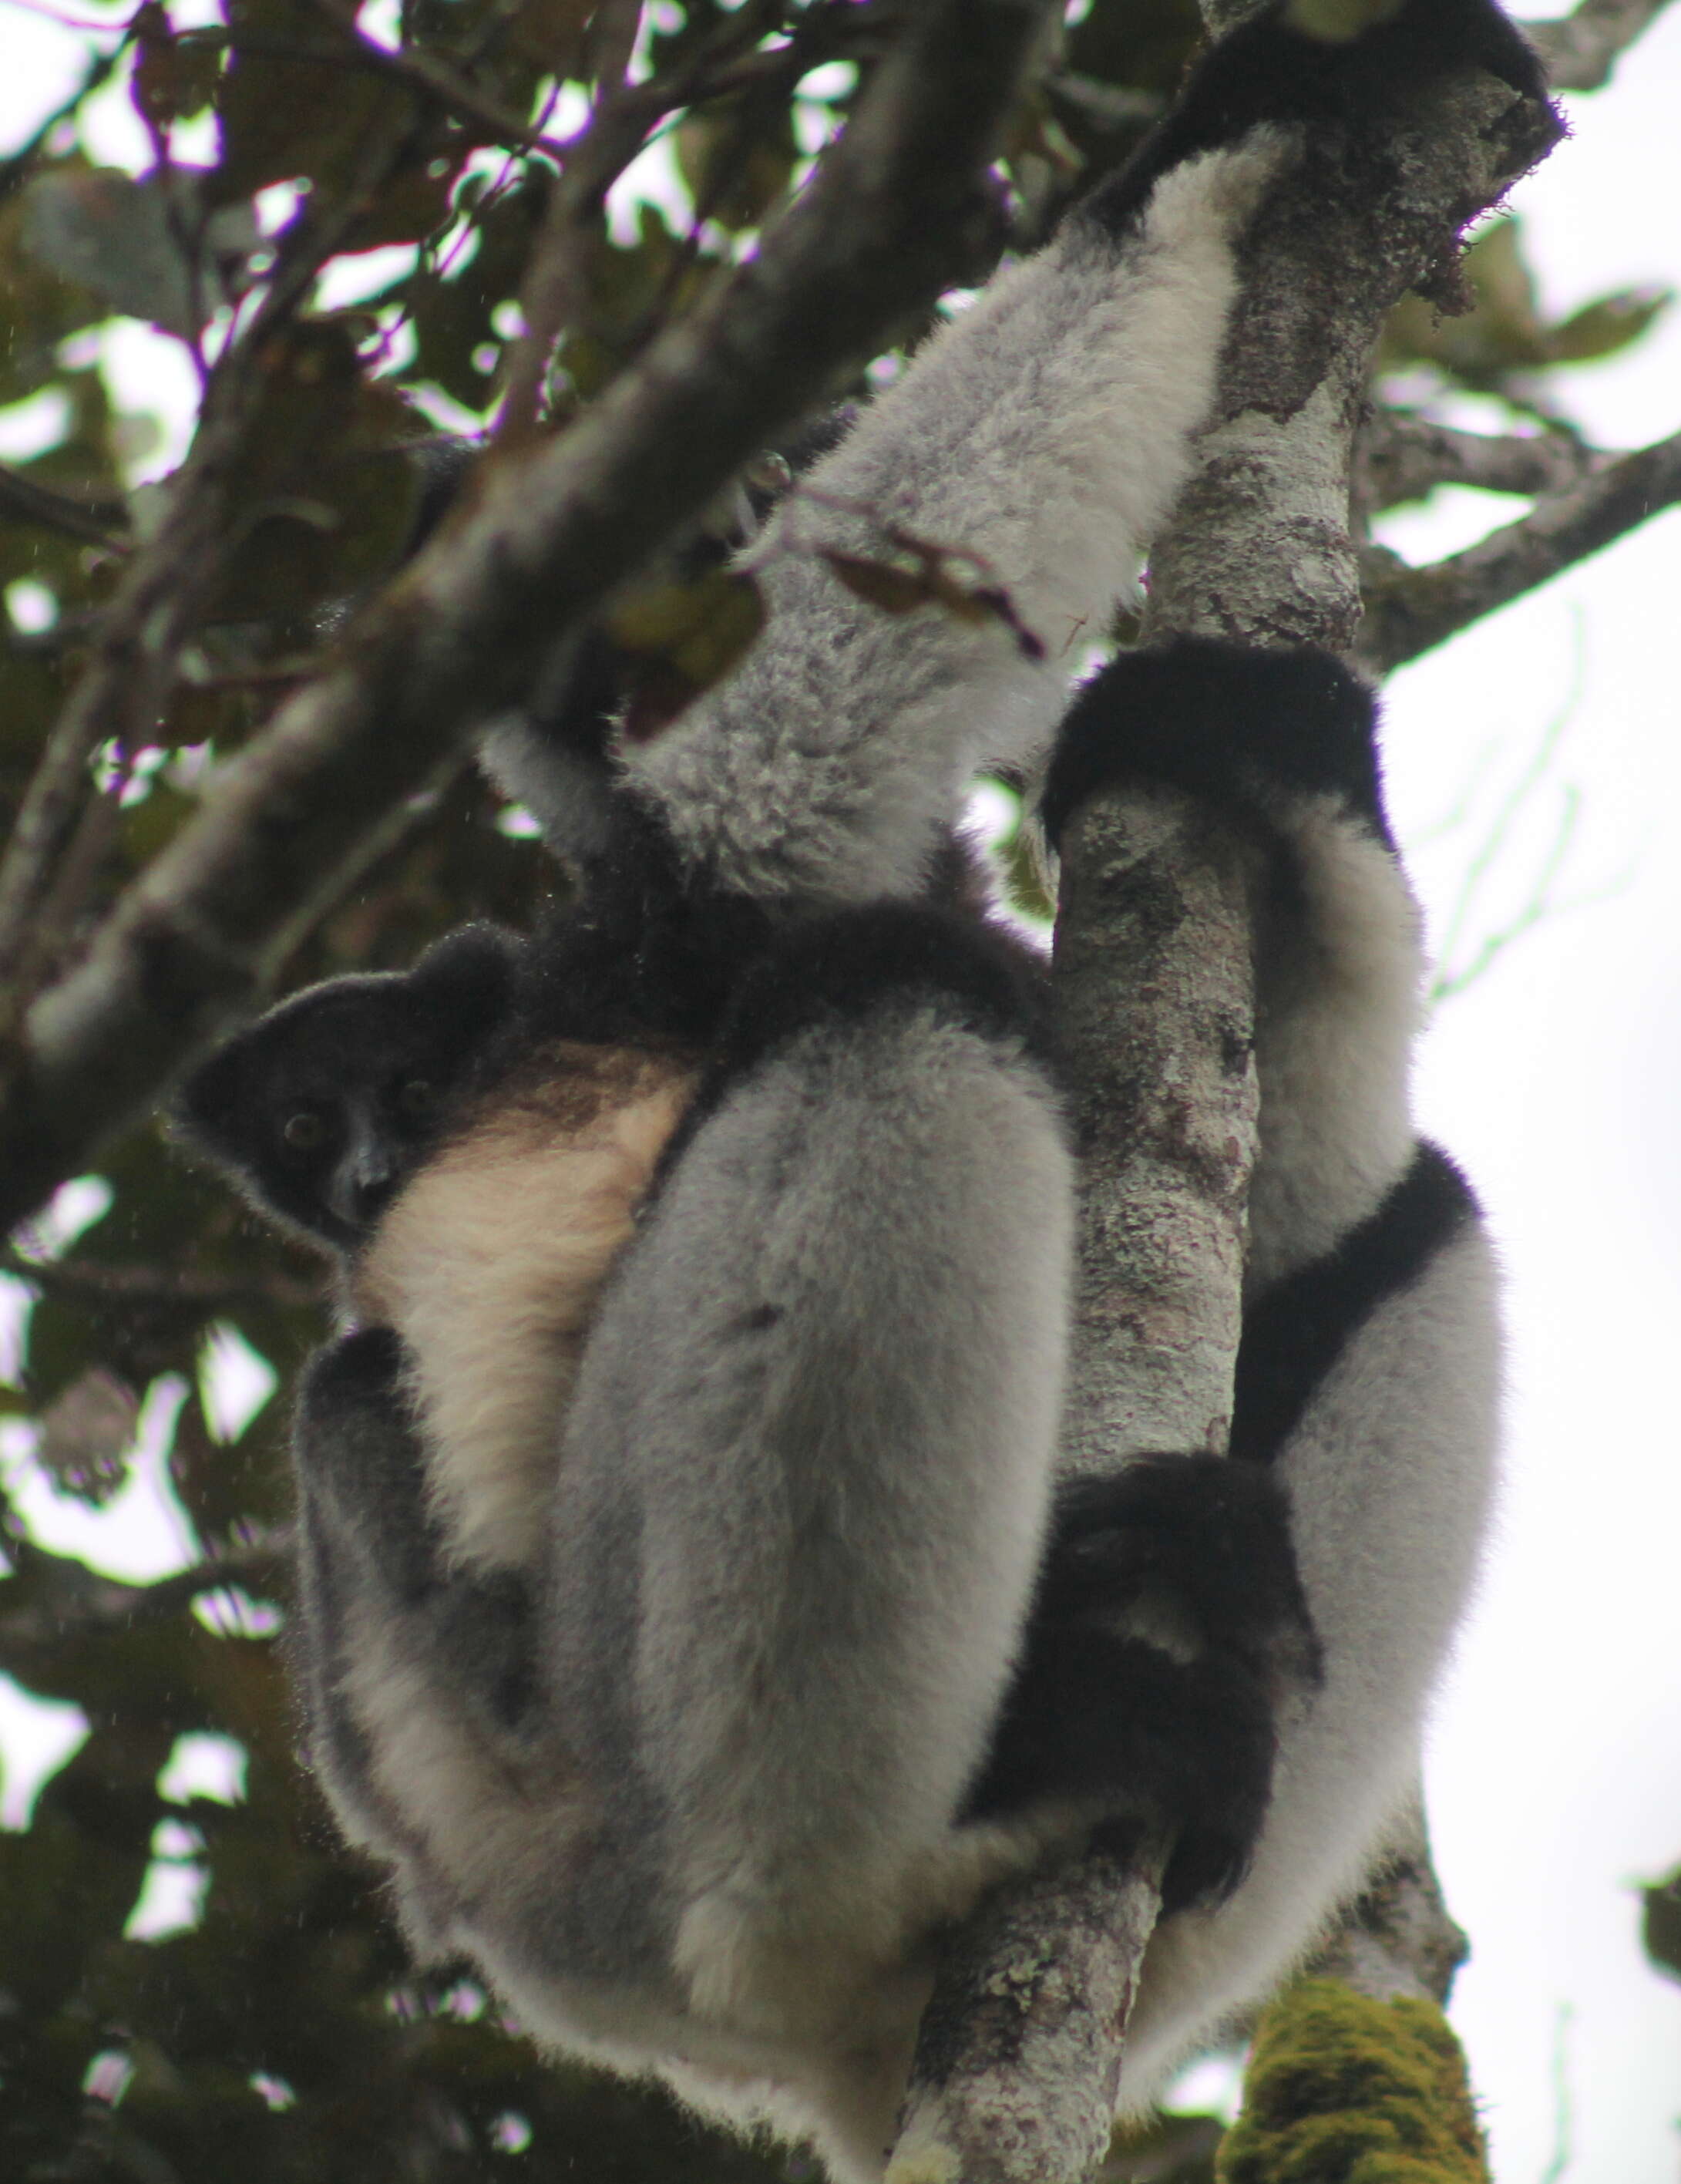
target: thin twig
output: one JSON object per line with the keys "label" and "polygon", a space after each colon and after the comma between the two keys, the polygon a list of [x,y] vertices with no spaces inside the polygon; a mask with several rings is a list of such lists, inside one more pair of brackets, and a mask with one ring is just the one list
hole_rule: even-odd
{"label": "thin twig", "polygon": [[1355,481],[1358,500],[1369,514],[1425,498],[1439,485],[1461,484],[1489,491],[1531,497],[1571,488],[1617,460],[1564,430],[1494,435],[1474,432],[1379,406],[1361,430],[1355,448]]}
{"label": "thin twig", "polygon": [[1681,499],[1681,432],[1667,439],[1609,460],[1604,468],[1578,486],[1540,499],[1530,513],[1461,552],[1420,569],[1394,561],[1372,564],[1359,646],[1366,664],[1380,675],[1423,654],[1489,613],[1600,550]]}
{"label": "thin twig", "polygon": [[[87,65],[76,88],[47,116],[20,148],[0,161],[0,203],[29,180],[39,156],[56,130],[76,113],[82,103],[111,75],[128,43],[125,36],[108,53],[96,55]],[[104,31],[120,26],[107,25],[97,26]]]}
{"label": "thin twig", "polygon": [[170,1619],[203,1595],[232,1585],[270,1583],[284,1570],[291,1553],[290,1531],[276,1527],[237,1546],[230,1546],[192,1567],[146,1584],[129,1584],[102,1576],[77,1558],[53,1554],[32,1543],[8,1538],[8,1549],[16,1572],[6,1591],[9,1600],[21,1595],[21,1601],[0,1617],[0,1662],[24,1670],[36,1656],[59,1657],[65,1644],[86,1637],[128,1635],[139,1626]]}
{"label": "thin twig", "polygon": [[126,502],[108,495],[81,500],[45,486],[0,463],[0,511],[9,516],[122,554],[129,550],[129,541],[120,534],[128,521]]}
{"label": "thin twig", "polygon": [[1573,2005],[1567,2000],[1557,2004],[1550,2072],[1554,2097],[1554,2131],[1552,2152],[1538,2184],[1561,2184],[1572,2164],[1574,2153],[1573,2106],[1569,2066],[1569,2046],[1574,2014]]}
{"label": "thin twig", "polygon": [[1581,0],[1581,4],[1567,17],[1528,24],[1524,26],[1547,65],[1555,90],[1593,91],[1607,82],[1619,58],[1669,3],[1669,0]]}
{"label": "thin twig", "polygon": [[101,1308],[172,1309],[208,1318],[252,1310],[301,1311],[322,1308],[328,1295],[326,1279],[312,1281],[276,1271],[234,1279],[142,1266],[126,1266],[82,1260],[37,1261],[10,1249],[0,1251],[0,1272],[28,1284],[43,1295],[69,1303]]}
{"label": "thin twig", "polygon": [[557,152],[559,147],[524,118],[482,92],[448,64],[421,47],[406,46],[394,50],[376,44],[360,33],[354,9],[337,0],[310,0],[310,4],[347,42],[343,52],[322,57],[342,65],[346,61],[404,85],[460,119],[473,120],[492,133],[492,141],[533,151]]}
{"label": "thin twig", "polygon": [[[740,52],[763,36],[768,9],[741,9],[673,71],[637,85],[621,81],[598,101],[587,123],[559,150],[564,174],[549,200],[520,296],[525,332],[506,353],[498,405],[502,432],[516,438],[540,421],[549,364],[560,336],[578,316],[599,209],[608,192],[648,142],[651,132],[674,111],[760,88],[783,89],[822,60],[878,38],[887,7],[839,5],[831,3],[799,18],[788,44],[767,51]],[[681,252],[651,315],[655,326],[686,260]]]}
{"label": "thin twig", "polygon": [[164,521],[145,549],[132,557],[120,587],[102,617],[92,658],[50,733],[21,804],[0,872],[0,1039],[10,1033],[31,996],[53,946],[38,916],[58,860],[76,827],[90,792],[89,762],[105,743],[130,744],[162,712],[175,676],[179,650],[220,568],[231,481],[261,404],[264,346],[305,298],[321,265],[337,251],[404,153],[415,126],[412,115],[397,119],[371,136],[353,183],[326,213],[302,206],[266,287],[238,342],[225,354],[212,377],[192,451],[175,481]]}
{"label": "thin twig", "polygon": [[[1580,702],[1585,661],[1578,626],[1570,688],[1544,728],[1528,760],[1499,804],[1481,844],[1464,872],[1437,952],[1440,967],[1428,997],[1432,1004],[1464,989],[1499,950],[1485,944],[1470,972],[1455,972],[1453,963],[1484,883],[1506,849],[1517,822],[1552,767],[1562,735]],[[1561,858],[1574,826],[1572,793],[1567,794],[1567,816],[1541,882],[1531,892],[1531,904]]]}

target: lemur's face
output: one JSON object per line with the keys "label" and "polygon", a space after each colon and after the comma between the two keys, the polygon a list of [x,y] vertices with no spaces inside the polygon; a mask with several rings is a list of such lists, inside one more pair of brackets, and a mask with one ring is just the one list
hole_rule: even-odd
{"label": "lemur's face", "polygon": [[339,1252],[359,1246],[437,1134],[450,1093],[460,1083],[478,1048],[454,1013],[403,978],[352,980],[299,996],[233,1039],[189,1079],[180,1108],[186,1134],[231,1173],[259,1208]]}
{"label": "lemur's face", "polygon": [[287,1065],[277,1070],[262,1102],[262,1123],[269,1141],[265,1173],[283,1179],[287,1195],[304,1213],[281,1207],[340,1248],[352,1248],[364,1238],[406,1178],[436,1130],[443,1102],[463,1063],[461,1053],[446,1051],[437,1026],[423,1014],[396,1011],[389,1022],[370,1022],[366,1009],[353,1011],[342,1003],[330,1009],[340,1022],[320,1024]]}

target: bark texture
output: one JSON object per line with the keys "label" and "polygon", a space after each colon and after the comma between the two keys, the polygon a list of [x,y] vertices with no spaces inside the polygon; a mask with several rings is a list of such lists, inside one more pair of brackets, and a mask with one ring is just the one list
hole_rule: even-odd
{"label": "bark texture", "polygon": [[1095,802],[1070,827],[1056,946],[1056,1022],[1060,1049],[1069,1072],[1083,1188],[1071,1383],[1063,1460],[1071,1471],[1111,1469],[1121,1457],[1161,1449],[1223,1451],[1230,1424],[1233,1365],[1239,1331],[1244,1207],[1258,1127],[1245,857],[1235,836],[1177,791],[1145,787]]}
{"label": "bark texture", "polygon": [[1089,2176],[1102,2159],[1112,2134],[1121,2036],[1130,2012],[1139,1962],[1156,1917],[1164,1845],[1143,1845],[1126,1864],[1097,1853],[1032,1878],[985,1903],[945,1950],[935,1993],[924,2018],[905,2125],[885,2184],[1017,2184],[1017,2181]]}

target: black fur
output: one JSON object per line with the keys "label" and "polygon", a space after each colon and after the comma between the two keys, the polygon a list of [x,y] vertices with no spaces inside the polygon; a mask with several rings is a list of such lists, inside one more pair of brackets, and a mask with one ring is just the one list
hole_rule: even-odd
{"label": "black fur", "polygon": [[546,919],[528,951],[519,981],[509,1046],[560,1039],[603,1043],[705,1043],[715,1034],[743,970],[765,951],[776,928],[771,911],[754,900],[705,886],[683,872],[659,820],[629,792],[615,787],[613,838],[585,868],[581,899]]}
{"label": "black fur", "polygon": [[1376,702],[1370,688],[1333,655],[1314,647],[1265,650],[1211,639],[1183,638],[1119,656],[1080,692],[1065,720],[1047,776],[1040,815],[1054,846],[1075,811],[1103,787],[1119,779],[1155,779],[1183,789],[1216,808],[1266,816],[1277,794],[1333,796],[1388,847],[1394,847],[1383,804],[1376,741]]}
{"label": "black fur", "polygon": [[[1286,1499],[1266,1474],[1211,1456],[1142,1457],[1116,1475],[1071,1482],[1060,1490],[1023,1656],[1005,1701],[987,1762],[970,1796],[965,1818],[1001,1819],[1053,1797],[1101,1801],[1175,1837],[1164,1886],[1165,1908],[1223,1897],[1241,1881],[1269,1804],[1276,1741],[1275,1708],[1288,1691],[1311,1689],[1320,1676],[1319,1649],[1295,1568]],[[1193,1655],[1184,1661],[1125,1631],[1132,1613],[1166,1614]]]}
{"label": "black fur", "polygon": [[1205,50],[1183,87],[1172,112],[1127,164],[1083,200],[1071,218],[1107,238],[1124,238],[1160,177],[1196,153],[1233,143],[1261,123],[1311,123],[1316,142],[1334,141],[1339,131],[1369,137],[1374,116],[1395,109],[1423,86],[1469,67],[1483,68],[1527,97],[1545,98],[1545,73],[1532,46],[1492,0],[1413,0],[1387,21],[1372,25],[1353,40],[1331,40],[1292,27],[1292,0],[1272,0]]}
{"label": "black fur", "polygon": [[[392,1858],[442,1932],[467,1908],[484,1970],[517,1978],[545,2039],[571,2050],[603,2005],[601,2042],[631,2068],[687,2050],[672,1924],[684,1903],[741,1873],[743,1917],[765,1882],[776,1950],[802,1929],[801,1862],[927,1831],[893,1801],[918,1782],[976,1819],[1093,1815],[1098,1841],[1157,1828],[1172,1834],[1167,1907],[1220,1899],[1243,1874],[1269,1806],[1278,1738],[1315,1702],[1341,1724],[1314,1791],[1328,1870],[1351,1869],[1367,1797],[1395,1785],[1348,1776],[1409,1738],[1412,1686],[1440,1646],[1422,1585],[1325,1678],[1295,1566],[1283,1472],[1193,1454],[1146,1458],[1062,1495],[1026,1620],[1016,1614],[1056,1426],[1040,1347],[1010,1346],[1012,1323],[1062,1332],[1063,1259],[1033,1251],[1033,1207],[988,1220],[985,1105],[951,1116],[965,1178],[932,1183],[931,1212],[975,1244],[966,1262],[921,1220],[916,1153],[888,1165],[880,1204],[845,1203],[862,1102],[825,1111],[832,1058],[898,1057],[893,1034],[927,1012],[991,1043],[1002,1069],[1044,1053],[1035,988],[998,944],[922,900],[836,914],[787,900],[754,832],[680,860],[656,816],[660,767],[643,800],[612,762],[608,701],[619,671],[601,650],[568,653],[567,677],[535,705],[543,766],[506,749],[507,771],[582,875],[582,907],[553,919],[515,961],[511,997],[471,1067],[475,1098],[555,1039],[691,1045],[711,1072],[675,1152],[696,1188],[667,1190],[604,1289],[574,1391],[553,1492],[532,1496],[541,1647],[517,1572],[484,1583],[439,1553],[393,1338],[350,1338],[313,1368],[298,1417],[304,1683],[340,1813]],[[1049,826],[1118,774],[1177,783],[1272,840],[1287,827],[1307,859],[1353,844],[1392,892],[1367,691],[1328,655],[1183,644],[1122,660],[1077,701],[1050,772]],[[1405,0],[1401,20],[1337,48],[1300,37],[1282,1],[1199,70],[1170,124],[1070,231],[1072,259],[1100,251],[1124,274],[1141,196],[1169,166],[1268,117],[1318,117],[1302,156],[1332,175],[1380,109],[1436,70],[1482,59],[1527,91],[1533,61],[1483,0]],[[378,1719],[351,1719],[347,1634],[389,1619],[401,1699],[477,1717],[485,1795],[521,1844],[522,1733],[575,1743],[589,1822],[581,1867],[520,1875],[429,1828],[426,1782],[392,1783],[400,1814],[379,1812]],[[1239,1435],[1275,1443],[1405,1258],[1400,1218],[1363,1306],[1355,1244],[1302,1327],[1258,1318],[1240,1399]],[[1375,1497],[1437,1495],[1397,1546],[1468,1555],[1432,1525],[1466,1520],[1390,1421],[1394,1396],[1380,1382],[1339,1453]],[[737,2025],[720,2009],[692,2068],[732,2081],[760,2071],[789,2088],[841,2076],[760,2007]],[[971,1539],[1011,1586],[996,1616],[975,1615],[983,1696],[1009,1680],[983,1761],[927,1658],[981,1600]],[[1322,1624],[1385,1541],[1302,1501],[1319,1570],[1333,1559]],[[1328,1905],[1301,1813],[1272,1880],[1300,1893],[1292,1938],[1305,1942]],[[1252,1997],[1279,1966],[1238,1918],[1227,1949],[1211,1925],[1209,1976]],[[1068,1180],[1050,1100],[1010,1140],[1053,1181],[1060,1238]],[[823,795],[826,744],[786,736],[772,788]],[[1317,1182],[1304,1164],[1302,1206],[1267,1202],[1274,1246],[1313,1237]],[[710,855],[765,878],[760,902],[708,886]],[[905,788],[949,817],[949,755]],[[1428,1405],[1433,1329],[1423,1313],[1410,1381]],[[1190,1992],[1166,2004],[1183,2047],[1206,2017]],[[938,1148],[944,1119],[921,1107],[921,1146]],[[827,1680],[837,1644],[866,1672]],[[808,1495],[803,1468],[821,1453],[825,1494]],[[915,894],[919,875],[894,851],[894,884]],[[838,1245],[826,1233],[829,1208],[854,1215]],[[1005,1407],[994,1445],[982,1386]],[[587,830],[571,824],[574,783],[588,802]],[[772,1142],[743,1143],[759,1112]]]}
{"label": "black fur", "polygon": [[727,1073],[739,1072],[809,1028],[857,1019],[904,1000],[931,1004],[945,1020],[986,1038],[1019,1041],[1042,1053],[1045,1040],[1044,982],[1037,964],[1002,930],[917,905],[884,903],[826,915],[794,928],[741,980],[718,1039],[718,1066]]}
{"label": "black fur", "polygon": [[[512,1011],[523,944],[505,929],[481,922],[459,928],[434,945],[409,972],[358,974],[324,982],[289,997],[220,1048],[186,1078],[170,1115],[174,1134],[226,1172],[262,1212],[337,1254],[353,1251],[436,1138],[453,1096],[465,1084]],[[315,1143],[288,1143],[287,1125],[308,1117]]]}
{"label": "black fur", "polygon": [[[966,1809],[971,1819],[1001,1819],[1057,1797],[1082,1801],[1172,1833],[1166,1906],[1219,1899],[1241,1880],[1269,1803],[1279,1701],[1316,1683],[1318,1651],[1294,1568],[1285,1501],[1262,1469],[1189,1454],[1140,1460],[1116,1476],[1071,1485],[1061,1492],[1022,1656]],[[339,1072],[365,1080],[399,1042],[381,1018],[407,1028],[410,1043],[447,1032],[476,1094],[547,1039],[693,1044],[710,1057],[699,1091],[661,1162],[662,1181],[739,1078],[807,1031],[835,1028],[907,1004],[1046,1063],[1044,975],[1017,944],[977,918],[927,904],[885,904],[806,916],[712,890],[682,871],[656,819],[620,787],[609,847],[587,871],[583,896],[525,946],[496,937],[477,1038],[465,1036],[458,978],[485,942],[470,931],[437,950],[407,977],[340,981],[284,1004],[233,1046],[248,1100],[264,1067],[296,1082],[298,1044],[329,1046]],[[1382,831],[1370,692],[1329,655],[1188,642],[1120,660],[1079,697],[1057,745],[1045,801],[1054,827],[1102,782],[1119,774],[1172,780],[1214,804],[1264,812],[1272,797],[1327,792]],[[305,1495],[358,1506],[350,1530],[379,1540],[378,1580],[454,1687],[487,1724],[516,1734],[533,1700],[532,1610],[522,1579],[470,1579],[446,1569],[420,1493],[420,1453],[402,1421],[396,1338],[373,1329],[323,1351],[307,1376],[299,1407],[299,1467]],[[1275,1447],[1342,1344],[1433,1233],[1411,1178],[1333,1262],[1269,1300],[1244,1342],[1235,1447],[1247,1456]],[[1185,1660],[1126,1631],[1127,1617],[1165,1610],[1192,1647]],[[205,1080],[227,1101],[221,1056],[194,1080],[203,1112]],[[354,1038],[377,1042],[365,1067]]]}
{"label": "black fur", "polygon": [[1282,1280],[1245,1314],[1237,1365],[1231,1455],[1255,1464],[1270,1464],[1296,1428],[1315,1390],[1322,1384],[1355,1334],[1381,1302],[1416,1282],[1436,1254],[1476,1222],[1478,1209],[1475,1196],[1461,1171],[1439,1146],[1422,1141],[1409,1167],[1375,1212],[1348,1234],[1333,1252]]}

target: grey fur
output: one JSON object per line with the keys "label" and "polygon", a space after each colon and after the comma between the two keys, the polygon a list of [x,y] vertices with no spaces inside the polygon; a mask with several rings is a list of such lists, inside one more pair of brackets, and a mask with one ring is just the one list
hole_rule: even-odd
{"label": "grey fur", "polygon": [[[505,1594],[481,1555],[467,1568],[422,1495],[426,1452],[391,1401],[307,1398],[301,1418],[303,1676],[314,1752],[346,1830],[392,1865],[416,1946],[467,1952],[544,2042],[666,2080],[712,2113],[811,2132],[838,2178],[877,2180],[905,2081],[936,1930],[998,1877],[1081,1836],[1094,1814],[1048,1803],[1006,1826],[957,1822],[1023,1640],[1055,1473],[1074,1178],[1053,1090],[1021,1047],[903,995],[782,1044],[732,1081],[681,1148],[602,1293]],[[1286,142],[1255,129],[1167,172],[1118,244],[1078,223],[940,337],[793,499],[756,554],[772,617],[749,662],[670,734],[622,759],[695,872],[728,889],[819,904],[916,894],[977,760],[1033,760],[1050,735],[1085,637],[1100,631],[1186,472],[1233,298],[1233,251]],[[1357,1885],[1411,1769],[1422,1710],[1473,1571],[1489,1487],[1498,1357],[1488,1249],[1470,1214],[1351,1330],[1277,1451],[1326,1681],[1286,1704],[1273,1806],[1249,1877],[1225,1903],[1167,1918],[1148,1954],[1121,2098],[1137,2104],[1222,2015],[1266,1991]],[[1253,1191],[1250,1306],[1322,1262],[1382,1207],[1415,1153],[1406,1083],[1419,972],[1417,922],[1394,855],[1332,797],[1279,792],[1266,815],[1290,853],[1295,888],[1261,940],[1262,1150]],[[875,614],[839,588],[813,542],[873,550],[875,529],[837,499],[986,558],[1049,658],[1030,662],[1004,627]],[[502,724],[498,772],[564,835],[566,784],[529,736]],[[432,1560],[410,1584],[391,1552],[393,1467]],[[506,1704],[511,1663],[527,1678],[522,1706]]]}
{"label": "grey fur", "polygon": [[[1089,647],[1099,642],[1190,465],[1190,437],[1209,409],[1222,335],[1235,290],[1234,250],[1250,213],[1284,155],[1280,136],[1258,130],[1241,147],[1187,161],[1158,183],[1140,228],[1117,249],[1075,221],[1039,256],[1014,269],[918,354],[914,366],[790,497],[751,555],[769,610],[768,628],[738,671],[651,745],[623,753],[627,776],[654,795],[686,855],[722,884],[750,894],[853,901],[920,892],[933,848],[979,763],[1027,760],[1048,741]],[[977,626],[933,609],[890,618],[843,588],[816,549],[887,552],[879,522],[898,523],[921,538],[978,553],[1046,654],[1031,661],[1001,621]],[[487,753],[498,782],[542,816],[568,805],[574,775],[566,760],[504,721]]]}
{"label": "grey fur", "polygon": [[[632,2070],[654,2070],[711,2114],[814,2132],[837,2176],[874,2179],[905,2083],[936,1927],[999,1876],[1077,1836],[1091,1814],[1046,1808],[1031,1825],[963,1829],[951,1818],[981,1754],[1022,1626],[1053,1471],[1073,1181],[1053,1096],[1033,1064],[899,1003],[849,1031],[809,1033],[743,1081],[691,1141],[611,1279],[592,1330],[548,1494],[529,1514],[542,1568],[525,1610],[505,1609],[504,1646],[532,1645],[533,1700],[521,1724],[498,1717],[492,1698],[504,1665],[478,1622],[379,1575],[392,1537],[392,1495],[381,1466],[353,1463],[367,1412],[305,1418],[303,1473],[314,1498],[304,1547],[314,1742],[346,1829],[394,1866],[415,1946],[469,1954],[545,2043]],[[1227,1903],[1165,1920],[1148,1956],[1120,2098],[1140,2104],[1190,2048],[1284,1973],[1361,1877],[1415,1767],[1419,1718],[1474,1571],[1490,1479],[1499,1368],[1490,1253],[1468,1223],[1357,1328],[1277,1457],[1327,1678],[1284,1713],[1274,1802],[1249,1877]],[[1284,814],[1305,916],[1263,967],[1262,1152],[1255,1197],[1254,1301],[1372,1213],[1411,1160],[1405,1078],[1419,961],[1417,921],[1393,854],[1326,799]]]}

